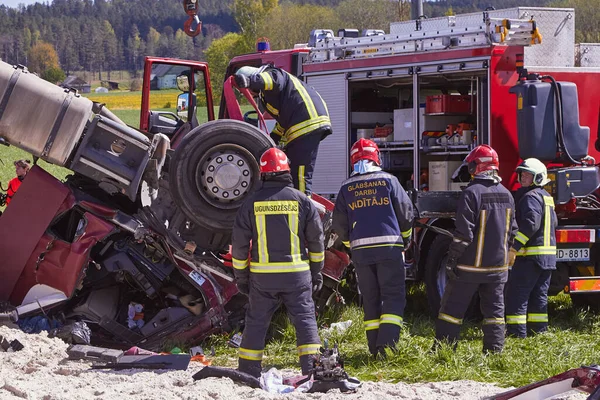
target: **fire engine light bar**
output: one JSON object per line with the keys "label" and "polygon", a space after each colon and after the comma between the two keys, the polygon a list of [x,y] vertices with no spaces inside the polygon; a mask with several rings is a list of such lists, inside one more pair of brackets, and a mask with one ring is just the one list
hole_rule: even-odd
{"label": "fire engine light bar", "polygon": [[600,277],[596,276],[595,277],[579,278],[571,278],[569,285],[569,293],[597,292],[600,292]]}
{"label": "fire engine light bar", "polygon": [[573,230],[557,230],[555,231],[557,243],[595,243],[595,229],[575,229]]}

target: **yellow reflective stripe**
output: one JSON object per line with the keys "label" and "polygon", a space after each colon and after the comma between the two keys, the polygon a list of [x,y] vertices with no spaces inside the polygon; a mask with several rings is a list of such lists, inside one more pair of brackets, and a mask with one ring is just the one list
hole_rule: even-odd
{"label": "yellow reflective stripe", "polygon": [[412,234],[412,228],[411,228],[406,231],[401,232],[402,237],[405,238],[410,238]]}
{"label": "yellow reflective stripe", "polygon": [[367,320],[363,322],[363,325],[366,331],[378,329],[380,325],[380,320],[378,319],[374,319],[376,320]]}
{"label": "yellow reflective stripe", "polygon": [[312,262],[320,262],[324,260],[324,252],[319,252],[315,253],[313,252],[309,252],[308,254],[309,256],[309,260]]}
{"label": "yellow reflective stripe", "polygon": [[255,216],[257,231],[257,238],[258,256],[259,262],[264,263],[269,263],[269,257],[267,247],[266,222],[266,216],[263,214],[259,214]]}
{"label": "yellow reflective stripe", "polygon": [[372,245],[360,246],[356,248],[357,250],[360,249],[375,248],[382,247],[404,247],[404,245],[400,243],[398,244],[382,244]]}
{"label": "yellow reflective stripe", "polygon": [[232,257],[232,263],[234,268],[240,270],[246,269],[249,264],[249,260],[248,259],[242,260],[237,259]]}
{"label": "yellow reflective stripe", "polygon": [[512,211],[511,207],[506,209],[505,231],[504,242],[503,246],[505,255],[504,260],[504,264],[508,265],[508,253],[509,255],[508,246],[508,239],[511,226],[511,215]]}
{"label": "yellow reflective stripe", "polygon": [[444,313],[440,313],[439,312],[438,319],[457,325],[461,325],[462,323],[462,319],[460,319],[456,318]]}
{"label": "yellow reflective stripe", "polygon": [[263,357],[263,351],[261,350],[256,350],[241,348],[240,346],[238,354],[239,358],[248,360],[257,361],[261,361]]}
{"label": "yellow reflective stripe", "polygon": [[299,191],[302,191],[300,192],[305,193],[306,189],[306,183],[304,177],[305,170],[305,166],[304,165],[300,165],[298,168],[298,173]]}
{"label": "yellow reflective stripe", "polygon": [[483,325],[504,325],[505,323],[505,322],[504,318],[485,318],[483,321]]}
{"label": "yellow reflective stripe", "polygon": [[259,74],[262,79],[263,79],[264,85],[264,90],[268,91],[273,89],[273,82],[272,78],[268,72],[262,72]]}
{"label": "yellow reflective stripe", "polygon": [[545,207],[545,212],[544,235],[544,246],[549,247],[551,244],[551,229],[553,228],[551,225],[551,213],[554,206],[554,201],[552,197],[547,196],[543,196]]}
{"label": "yellow reflective stripe", "polygon": [[477,267],[459,264],[457,267],[458,269],[471,272],[485,273],[496,272],[500,272],[508,270],[508,266],[507,265],[503,266],[483,267]]}
{"label": "yellow reflective stripe", "polygon": [[278,110],[270,104],[269,103],[265,103],[267,109],[272,115],[277,116],[279,115],[279,110]]}
{"label": "yellow reflective stripe", "polygon": [[314,354],[318,354],[321,347],[321,346],[320,342],[319,344],[308,344],[302,345],[297,347],[298,355],[301,356]]}
{"label": "yellow reflective stripe", "polygon": [[524,245],[529,241],[529,238],[519,231],[520,232],[517,232],[515,239]]}
{"label": "yellow reflective stripe", "polygon": [[527,314],[527,322],[548,322],[548,314],[544,313],[530,313],[532,314]]}
{"label": "yellow reflective stripe", "polygon": [[301,252],[300,239],[298,235],[298,228],[299,224],[298,213],[288,213],[288,218],[290,229],[290,236],[291,254],[293,262],[297,264],[302,262]]}
{"label": "yellow reflective stripe", "polygon": [[480,215],[480,222],[478,239],[475,262],[475,267],[481,266],[481,262],[483,253],[484,244],[485,230],[487,219],[487,210],[481,210]]}
{"label": "yellow reflective stripe", "polygon": [[520,252],[517,253],[517,256],[521,256],[544,255],[555,255],[556,253],[556,246],[531,246],[533,247],[528,247],[522,248]]}
{"label": "yellow reflective stripe", "polygon": [[308,120],[295,125],[291,127],[287,130],[285,135],[288,143],[295,139],[303,135],[319,128],[327,126],[331,124],[329,117],[325,116],[324,116]]}
{"label": "yellow reflective stripe", "polygon": [[277,122],[272,132],[279,136],[283,136],[283,135],[285,131],[282,126],[278,123]]}
{"label": "yellow reflective stripe", "polygon": [[254,273],[286,273],[308,271],[310,268],[308,263],[303,261],[299,263],[291,262],[282,262],[262,263],[258,263],[250,262],[250,271]]}
{"label": "yellow reflective stripe", "polygon": [[380,318],[380,324],[392,324],[400,326],[402,326],[403,318],[400,316],[393,314],[382,314]]}
{"label": "yellow reflective stripe", "polygon": [[292,81],[295,88],[298,92],[302,98],[307,109],[308,114],[311,119],[318,117],[318,114],[315,107],[313,102],[305,88],[301,82],[294,76],[288,73],[288,75]]}
{"label": "yellow reflective stripe", "polygon": [[350,248],[350,242],[348,241],[342,241],[342,243],[343,243],[345,247]]}
{"label": "yellow reflective stripe", "polygon": [[526,324],[526,315],[506,315],[506,323],[510,325],[513,325]]}

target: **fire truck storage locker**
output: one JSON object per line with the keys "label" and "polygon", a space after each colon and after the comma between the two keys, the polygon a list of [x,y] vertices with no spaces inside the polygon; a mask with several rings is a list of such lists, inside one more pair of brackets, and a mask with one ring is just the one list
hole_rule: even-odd
{"label": "fire truck storage locker", "polygon": [[[573,44],[575,40],[575,16],[574,9],[560,8],[515,7],[510,9],[494,10],[488,12],[489,18],[529,19],[533,17],[543,38],[542,44],[524,48],[525,65],[532,66],[546,66],[571,67],[575,65],[575,55],[573,51]],[[429,31],[455,29],[478,26],[485,26],[482,16],[482,11],[459,15],[424,19],[420,20],[421,31]],[[390,24],[390,34],[410,34],[416,31],[416,21],[404,21]]]}
{"label": "fire truck storage locker", "polygon": [[600,43],[581,43],[576,45],[576,62],[578,66],[585,67],[600,67]]}
{"label": "fire truck storage locker", "polygon": [[331,120],[333,133],[321,142],[314,173],[312,190],[323,196],[336,196],[342,183],[348,176],[348,172],[350,168],[348,155],[351,144],[348,135],[348,88],[345,73],[337,73],[322,75],[307,75],[306,82],[318,91],[327,105]]}

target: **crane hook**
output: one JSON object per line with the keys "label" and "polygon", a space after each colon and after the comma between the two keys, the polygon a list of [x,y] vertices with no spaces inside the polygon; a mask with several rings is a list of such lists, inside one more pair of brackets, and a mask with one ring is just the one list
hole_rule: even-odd
{"label": "crane hook", "polygon": [[184,23],[184,31],[188,36],[193,37],[197,36],[201,33],[202,23],[197,15],[199,10],[198,7],[198,0],[183,0],[183,4],[184,10],[189,17]]}

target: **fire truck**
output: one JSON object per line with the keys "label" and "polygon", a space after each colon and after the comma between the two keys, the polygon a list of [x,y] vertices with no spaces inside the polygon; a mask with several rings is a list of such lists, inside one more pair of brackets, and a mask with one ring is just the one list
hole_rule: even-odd
{"label": "fire truck", "polygon": [[[373,138],[380,146],[383,169],[395,175],[412,196],[418,213],[418,226],[406,255],[407,280],[425,281],[431,312],[436,315],[446,282],[443,264],[451,238],[443,234],[453,230],[457,199],[470,178],[462,164],[464,158],[475,145],[490,144],[499,154],[502,183],[514,192],[518,187],[515,170],[521,159],[536,157],[548,165],[551,182],[546,188],[554,197],[559,221],[557,232],[557,269],[552,277],[551,296],[565,290],[578,305],[600,306],[600,256],[596,238],[600,233],[600,172],[595,160],[600,156],[599,127],[600,96],[596,87],[600,77],[600,44],[575,44],[575,10],[571,9],[519,7],[453,16],[391,23],[389,34],[376,30],[342,29],[335,33],[326,29],[313,30],[308,42],[286,50],[265,50],[232,58],[226,74],[231,75],[241,66],[272,64],[300,77],[317,90],[327,103],[334,131],[321,145],[313,180],[313,191],[332,199],[350,173],[349,148],[359,137]],[[227,117],[226,109],[221,108],[220,118]],[[244,119],[256,123],[248,113]]]}

